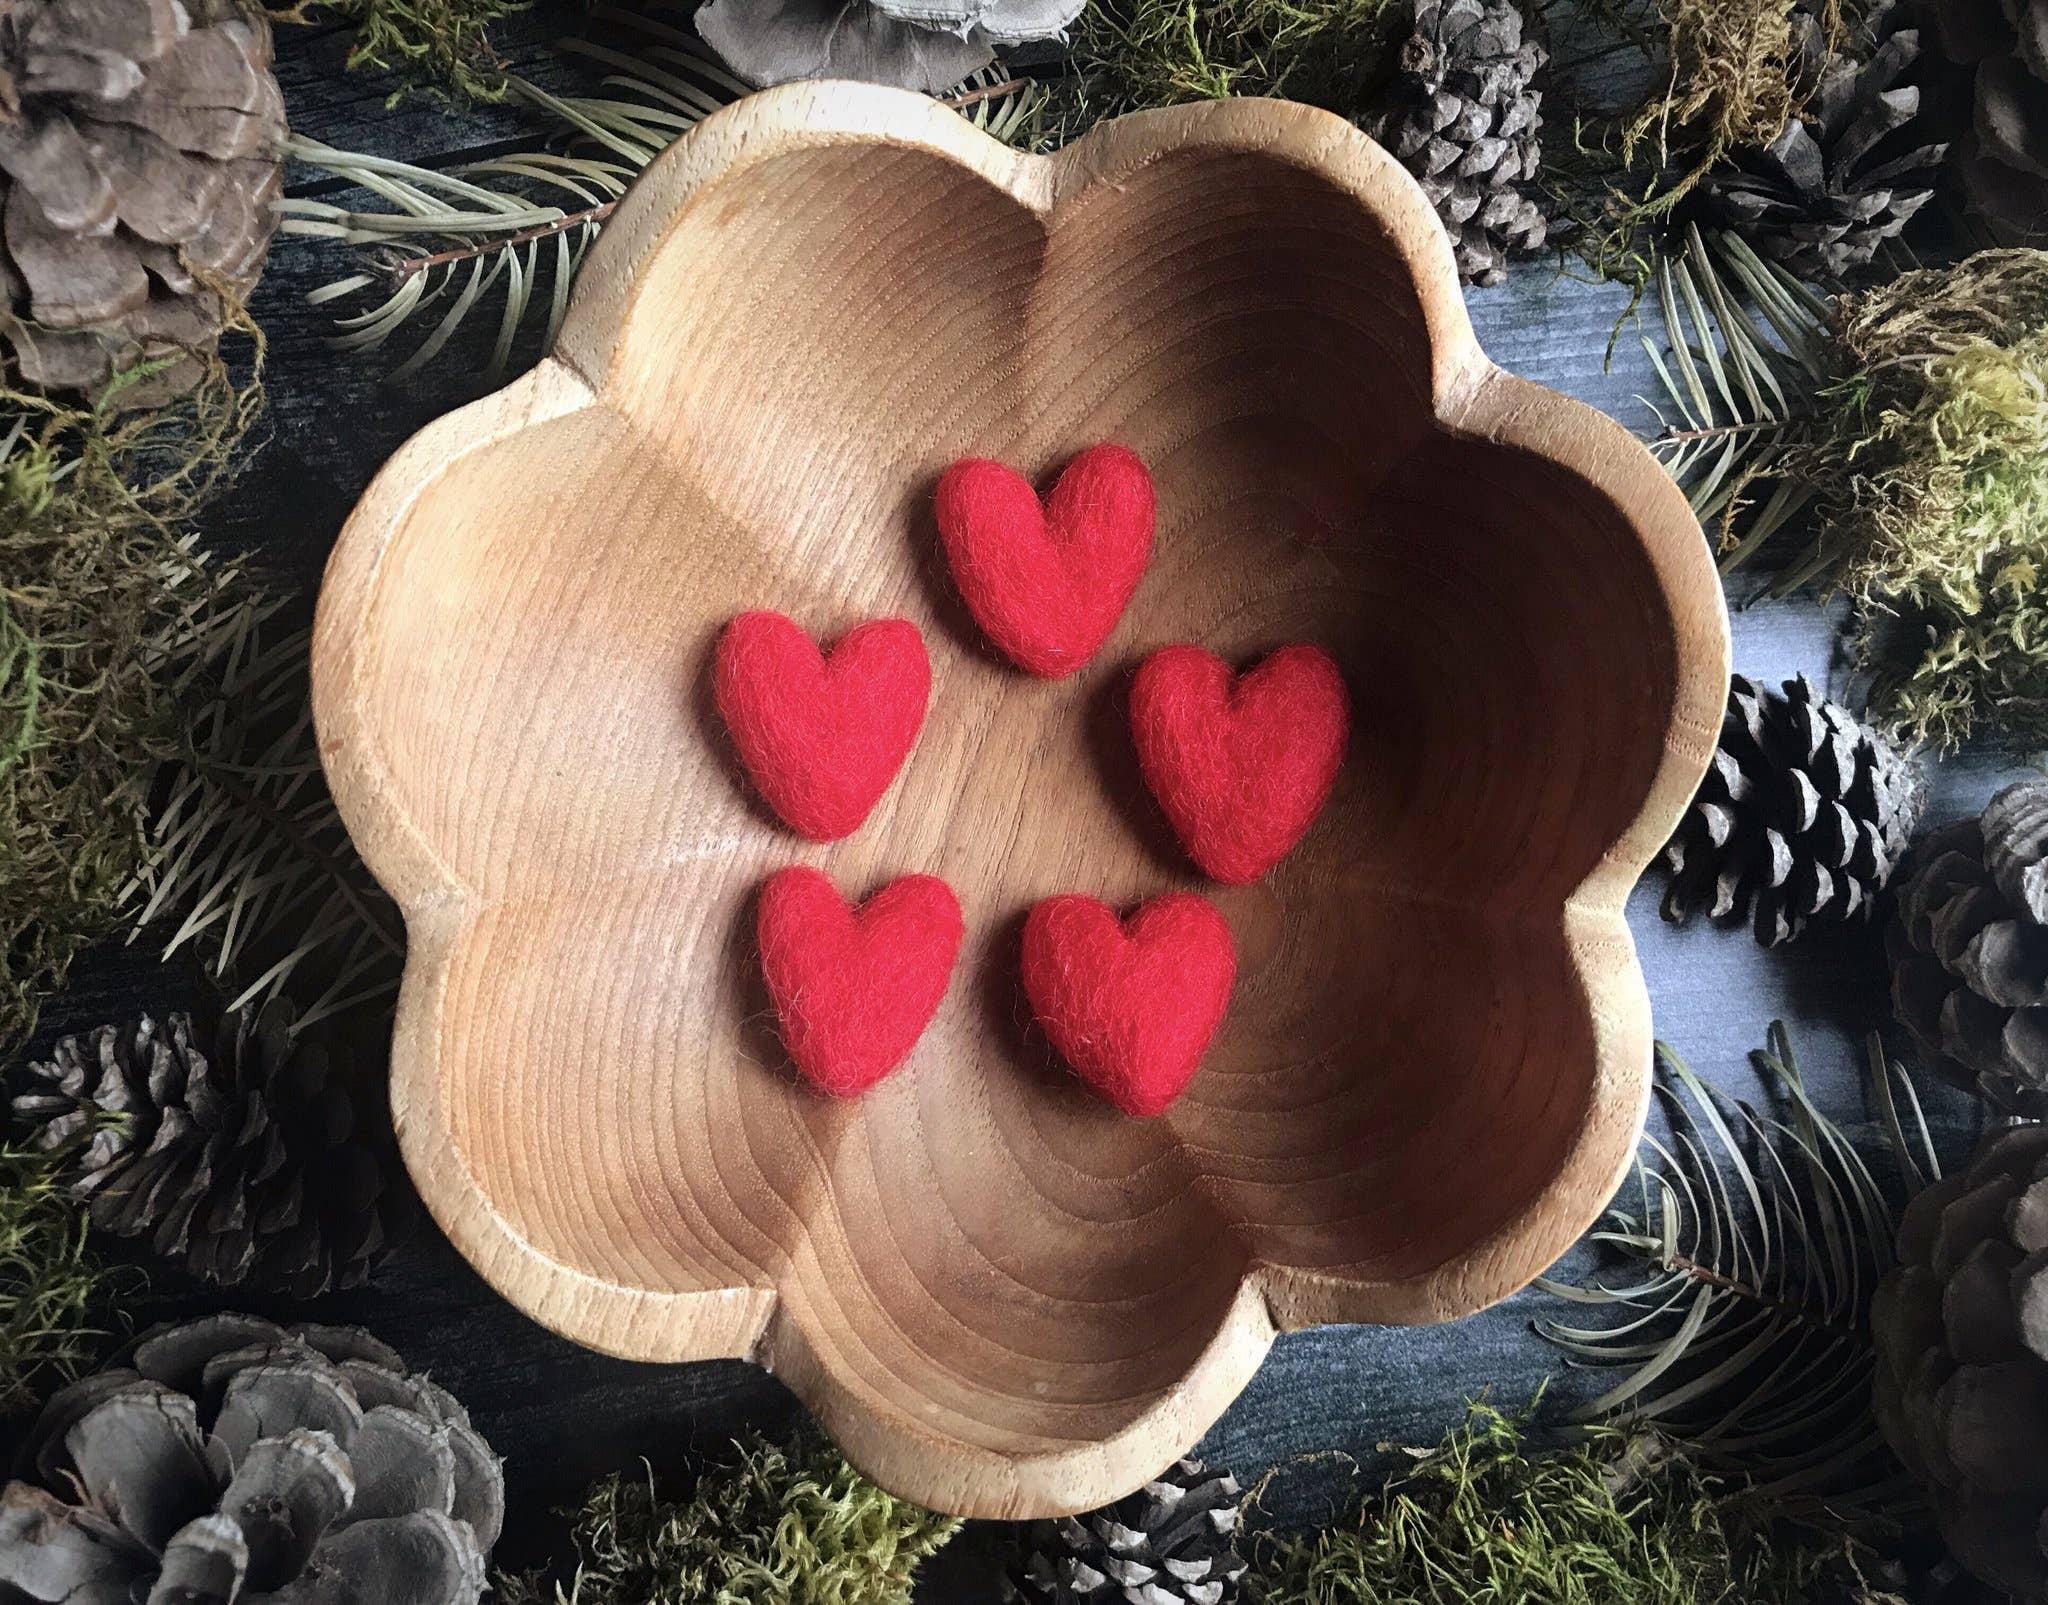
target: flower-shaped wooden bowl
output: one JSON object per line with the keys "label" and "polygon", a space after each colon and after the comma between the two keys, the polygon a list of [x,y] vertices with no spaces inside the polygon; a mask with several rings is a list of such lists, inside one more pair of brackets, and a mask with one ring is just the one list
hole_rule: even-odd
{"label": "flower-shaped wooden bowl", "polygon": [[[920,96],[822,83],[763,93],[704,122],[638,182],[583,273],[555,355],[509,389],[430,426],[389,463],[348,523],[325,579],[315,647],[316,708],[329,775],[359,848],[405,910],[411,946],[392,1064],[397,1121],[414,1179],[453,1242],[520,1308],[587,1345],[649,1361],[747,1355],[781,1374],[862,1468],[896,1492],[956,1513],[1016,1517],[1085,1508],[1124,1493],[1194,1442],[1253,1373],[1276,1332],[1319,1322],[1440,1322],[1520,1288],[1593,1220],[1629,1160],[1646,1106],[1650,1014],[1621,905],[1704,770],[1726,689],[1726,625],[1715,573],[1682,498],[1619,426],[1491,366],[1474,343],[1439,224],[1400,167],[1340,119],[1283,102],[1220,103],[1124,118],[1049,159],[1015,154]],[[1137,780],[1120,699],[1145,651],[1184,639],[1241,659],[1298,639],[1334,652],[1355,699],[1351,761],[1322,820],[1265,883],[1202,888]],[[994,456],[1040,476],[1104,438],[1141,452],[1161,493],[1155,559],[1104,653],[1068,682],[1030,680],[991,653],[949,587],[930,511],[935,478],[961,454]],[[749,607],[782,609],[824,639],[872,616],[910,617],[929,641],[935,679],[922,741],[864,829],[831,848],[797,841],[751,799],[709,706],[707,662],[723,622]],[[1029,1022],[1016,979],[1020,922],[1036,899],[1071,890],[1126,904],[1180,885],[1206,889],[1232,924],[1242,968],[1227,1023],[1183,1101],[1156,1121],[1124,1119],[1062,1070]],[[855,898],[906,871],[943,875],[959,893],[969,934],[950,994],[905,1067],[857,1102],[804,1091],[785,1066],[751,952],[755,890],[789,862],[820,864]]]}

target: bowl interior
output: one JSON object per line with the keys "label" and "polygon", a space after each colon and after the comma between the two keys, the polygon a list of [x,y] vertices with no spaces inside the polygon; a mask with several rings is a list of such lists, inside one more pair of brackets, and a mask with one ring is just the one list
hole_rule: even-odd
{"label": "bowl interior", "polygon": [[[692,201],[641,272],[603,402],[465,455],[417,496],[390,541],[360,656],[394,797],[462,889],[430,1015],[439,1111],[470,1180],[520,1237],[575,1275],[656,1292],[768,1284],[855,1391],[903,1402],[933,1431],[1004,1449],[1089,1444],[1138,1418],[1212,1340],[1248,1269],[1311,1269],[1390,1288],[1467,1251],[1522,1213],[1564,1164],[1593,1096],[1597,1011],[1567,926],[1584,920],[1626,949],[1612,898],[1567,905],[1644,802],[1672,710],[1673,626],[1636,534],[1602,493],[1538,455],[1447,431],[1431,410],[1441,379],[1405,256],[1353,198],[1287,160],[1195,149],[1079,192],[1045,215],[933,152],[828,147],[760,162]],[[1326,814],[1267,882],[1225,891],[1194,876],[1137,777],[1124,724],[1128,676],[1149,648],[1186,639],[1244,660],[1291,640],[1334,652],[1354,698],[1352,755]],[[948,585],[929,508],[936,476],[960,454],[994,455],[1040,476],[1105,437],[1143,454],[1161,492],[1156,558],[1122,624],[1085,672],[1051,685],[1010,670],[982,641]],[[923,629],[935,671],[928,722],[901,778],[854,838],[822,849],[783,832],[746,791],[708,701],[708,658],[724,621],[757,606],[786,611],[822,638],[889,614]],[[1156,1122],[1121,1119],[1063,1071],[1030,1025],[1015,976],[1019,927],[1036,899],[1074,889],[1126,904],[1175,886],[1204,890],[1231,920],[1242,974],[1225,1028],[1183,1102]],[[835,1104],[792,1087],[753,962],[753,897],[768,873],[815,862],[855,896],[911,870],[943,875],[961,897],[969,935],[951,992],[907,1066],[861,1101]],[[679,1351],[654,1329],[615,1345],[657,1359]]]}

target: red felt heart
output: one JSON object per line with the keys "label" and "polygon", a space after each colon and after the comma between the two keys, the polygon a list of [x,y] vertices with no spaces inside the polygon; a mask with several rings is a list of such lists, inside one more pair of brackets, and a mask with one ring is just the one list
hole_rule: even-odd
{"label": "red felt heart", "polygon": [[725,628],[715,652],[714,698],[748,775],[774,812],[797,833],[817,841],[841,838],[858,827],[895,776],[921,728],[929,695],[930,667],[920,632],[910,621],[895,619],[866,622],[845,635],[826,658],[803,628],[778,612],[756,611],[739,615]]}
{"label": "red felt heart", "polygon": [[1058,679],[1082,667],[1104,642],[1131,597],[1150,557],[1156,503],[1151,477],[1135,452],[1106,443],[1087,449],[1071,460],[1042,506],[1029,482],[1001,463],[978,459],[960,460],[943,475],[936,494],[937,523],[956,585],[980,627],[1015,664],[1036,676]]}
{"label": "red felt heart", "polygon": [[1028,917],[1023,936],[1022,977],[1034,1015],[1061,1056],[1092,1088],[1127,1114],[1142,1117],[1160,1114],[1182,1093],[1222,1021],[1234,981],[1237,962],[1229,926],[1210,903],[1193,893],[1170,893],[1151,900],[1124,922],[1103,902],[1081,895],[1059,895],[1038,903]]}
{"label": "red felt heart", "polygon": [[946,882],[918,874],[897,879],[853,910],[824,873],[807,866],[791,866],[773,875],[760,893],[755,927],[766,985],[778,1017],[784,1044],[799,1073],[821,1090],[842,1098],[860,1093],[897,1067],[913,1048],[945,994],[963,932],[962,911]]}
{"label": "red felt heart", "polygon": [[1262,877],[1295,845],[1325,805],[1343,760],[1349,732],[1349,695],[1335,661],[1318,647],[1297,644],[1281,648],[1239,677],[1216,655],[1194,645],[1169,646],[1148,656],[1135,677],[1130,698],[1131,727],[1141,772],[1192,859],[1208,876],[1228,884],[1244,884]]}

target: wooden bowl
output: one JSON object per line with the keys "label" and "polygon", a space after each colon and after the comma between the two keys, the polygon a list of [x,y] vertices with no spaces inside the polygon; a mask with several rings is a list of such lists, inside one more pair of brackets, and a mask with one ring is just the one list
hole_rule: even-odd
{"label": "wooden bowl", "polygon": [[[1124,118],[1049,159],[1015,154],[921,96],[816,83],[766,92],[712,118],[657,161],[621,206],[580,280],[555,355],[511,387],[428,427],[383,470],[340,537],[322,593],[313,668],[322,753],[357,845],[405,910],[411,946],[392,1059],[395,1117],[417,1186],[455,1245],[517,1306],[583,1344],[648,1361],[746,1355],[782,1375],[860,1467],[898,1494],[966,1515],[1021,1518],[1092,1507],[1130,1490],[1192,1444],[1252,1375],[1276,1332],[1316,1323],[1445,1321],[1522,1287],[1591,1223],[1631,1158],[1648,1096],[1650,1012],[1621,905],[1688,801],[1715,741],[1728,671],[1722,595],[1695,522],[1664,474],[1618,425],[1490,365],[1474,342],[1440,226],[1401,168],[1339,118],[1288,103],[1229,101]],[[1352,756],[1326,815],[1267,882],[1224,891],[1191,872],[1135,775],[1121,698],[1144,652],[1187,639],[1242,659],[1295,639],[1333,651],[1355,699]],[[1067,682],[1030,680],[992,654],[949,587],[930,511],[935,478],[961,454],[991,455],[1042,476],[1104,438],[1141,452],[1161,492],[1156,557],[1099,659]],[[863,830],[828,848],[794,839],[749,796],[709,706],[707,662],[723,622],[749,607],[780,608],[824,638],[876,615],[914,619],[931,647],[934,692],[920,745]],[[1183,1101],[1158,1120],[1123,1119],[1064,1072],[1028,1021],[1015,973],[1022,916],[1042,896],[1077,889],[1121,904],[1184,885],[1210,894],[1234,928],[1242,971],[1227,1023]],[[805,1092],[784,1064],[750,948],[755,890],[790,862],[822,865],[851,896],[912,870],[951,881],[970,933],[949,996],[906,1066],[857,1102]]]}

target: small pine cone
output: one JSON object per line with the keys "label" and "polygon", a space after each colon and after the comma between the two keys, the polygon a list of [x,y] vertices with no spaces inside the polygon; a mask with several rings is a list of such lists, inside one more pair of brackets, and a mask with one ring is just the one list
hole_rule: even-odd
{"label": "small pine cone", "polygon": [[92,1224],[118,1236],[148,1239],[155,1252],[222,1286],[246,1283],[303,1298],[361,1283],[396,1243],[411,1213],[364,1079],[348,1065],[330,1066],[327,1044],[292,1034],[293,1011],[279,1002],[223,1020],[209,1045],[185,1015],[171,1015],[166,1031],[149,1018],[60,1040],[49,1061],[29,1064],[13,1112],[46,1151],[84,1139],[75,1161],[73,1195],[89,1205]]}
{"label": "small pine cone", "polygon": [[1943,1075],[2012,1113],[2048,1117],[2048,782],[2024,782],[1999,792],[1976,819],[1966,819],[1933,833],[1918,847],[1913,875],[1902,885],[1896,919],[1887,932],[1895,1013]]}
{"label": "small pine cone", "polygon": [[477,1605],[505,1511],[502,1465],[457,1401],[364,1331],[316,1325],[285,1330],[254,1317],[224,1314],[148,1333],[116,1364],[59,1391],[45,1406],[22,1449],[21,1478],[0,1489],[0,1601],[116,1605]]}
{"label": "small pine cone", "polygon": [[1242,1491],[1234,1479],[1186,1458],[1117,1504],[1082,1516],[1035,1524],[1030,1530],[1028,1552],[1017,1575],[1006,1584],[1005,1598],[1033,1605],[1230,1605],[1247,1566],[1234,1547]]}
{"label": "small pine cone", "polygon": [[1827,53],[1814,18],[1799,16],[1816,89],[1806,108],[1767,147],[1739,152],[1704,180],[1699,193],[1706,216],[1745,238],[1762,254],[1801,278],[1835,280],[1870,262],[1883,242],[1896,237],[1932,196],[1949,144],[1934,131],[1939,120],[1923,111],[1922,86],[1913,80],[1922,55],[1919,32],[1901,10],[1891,8],[1867,23],[1859,41],[1845,53]]}
{"label": "small pine cone", "polygon": [[1412,34],[1402,47],[1393,109],[1380,121],[1377,136],[1413,174],[1446,226],[1462,280],[1483,285],[1500,282],[1509,257],[1534,253],[1544,245],[1548,225],[1532,184],[1540,170],[1541,97],[1532,80],[1548,58],[1538,45],[1523,38],[1522,14],[1512,0],[1417,0]]}
{"label": "small pine cone", "polygon": [[161,399],[195,383],[230,311],[220,291],[239,298],[256,282],[278,221],[271,204],[281,192],[286,122],[263,8],[228,0],[11,0],[0,9],[0,297],[5,301],[0,337],[21,380],[44,389],[98,395],[117,372],[149,360],[164,364],[122,394],[129,401]]}
{"label": "small pine cone", "polygon": [[1902,1215],[1897,1264],[1879,1284],[1869,1315],[1876,1353],[1875,1401],[1879,1422],[1896,1452],[1932,1494],[1943,1537],[1955,1559],[1986,1583],[2031,1601],[2048,1598],[2048,1319],[2048,1127],[2029,1125],[2000,1130],[1985,1141],[1968,1167],[1922,1190]]}
{"label": "small pine cone", "polygon": [[1799,936],[1810,921],[1869,919],[1904,853],[1919,804],[1919,787],[1911,764],[1882,736],[1837,704],[1821,699],[1803,675],[1785,683],[1782,695],[1765,691],[1744,676],[1734,675],[1719,745],[1698,793],[1664,853],[1671,877],[1663,905],[1664,918],[1678,924],[1703,908],[1714,919],[1749,921],[1760,944],[1770,947]]}

